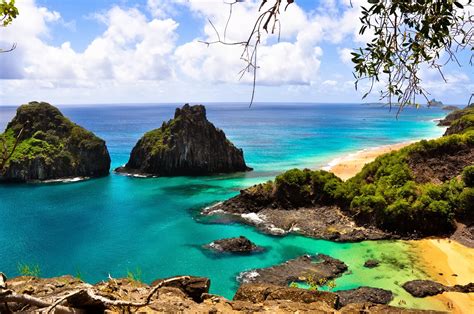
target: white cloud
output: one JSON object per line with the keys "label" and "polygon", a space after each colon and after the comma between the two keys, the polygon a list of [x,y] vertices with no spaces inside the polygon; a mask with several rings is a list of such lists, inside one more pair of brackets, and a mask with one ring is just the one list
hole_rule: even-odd
{"label": "white cloud", "polygon": [[51,79],[115,79],[125,81],[154,79],[159,80],[170,78],[173,73],[173,68],[169,62],[169,58],[175,47],[177,23],[171,19],[153,19],[149,21],[143,13],[136,9],[125,9],[114,7],[104,14],[97,16],[107,27],[106,31],[91,42],[84,52],[78,52],[73,50],[70,43],[66,42],[59,46],[51,46],[41,38],[48,35],[48,23],[61,20],[60,14],[42,7],[37,7],[33,0],[26,0],[18,3],[20,14],[18,20],[10,26],[1,30],[3,45],[7,42],[17,42],[18,48],[9,55],[1,66],[7,69],[0,74],[3,78]]}
{"label": "white cloud", "polygon": [[354,57],[350,54],[355,50],[348,48],[339,48],[338,51],[339,56],[341,61],[345,64],[351,65],[353,64],[351,59]]}

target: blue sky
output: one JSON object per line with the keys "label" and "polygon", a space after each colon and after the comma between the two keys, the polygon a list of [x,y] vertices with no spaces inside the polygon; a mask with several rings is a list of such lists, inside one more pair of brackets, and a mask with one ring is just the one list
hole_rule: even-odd
{"label": "blue sky", "polygon": [[[19,46],[14,52],[0,55],[0,105],[16,105],[33,100],[42,100],[58,104],[144,103],[167,102],[246,102],[250,99],[252,75],[246,75],[240,81],[238,74],[245,64],[240,60],[241,47],[216,45],[206,46],[198,41],[214,41],[217,36],[207,20],[211,20],[221,34],[227,20],[229,7],[221,0],[25,0],[16,0],[21,14],[10,27],[0,29],[0,47],[7,47],[14,42]],[[354,0],[352,8],[347,0],[298,0],[281,15],[282,37],[279,43],[272,37],[264,38],[259,53],[259,70],[257,77],[256,101],[311,102],[360,102],[364,90],[355,92],[349,55],[350,50],[364,44],[365,38],[358,35],[360,7],[366,0]],[[474,70],[465,62],[462,68],[452,65],[446,67],[447,85],[434,71],[423,70],[424,83],[432,96],[447,103],[464,104],[474,90]],[[227,36],[228,41],[239,41],[246,38],[257,13],[257,0],[236,4]],[[366,101],[377,101],[379,95],[375,92]],[[466,62],[470,54],[465,52],[460,58]]]}

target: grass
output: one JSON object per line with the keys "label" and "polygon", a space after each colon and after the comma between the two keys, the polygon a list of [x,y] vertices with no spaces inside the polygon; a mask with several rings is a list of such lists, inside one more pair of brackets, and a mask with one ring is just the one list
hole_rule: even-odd
{"label": "grass", "polygon": [[38,264],[34,264],[18,263],[17,267],[18,273],[22,276],[28,276],[39,277],[41,274],[41,270]]}

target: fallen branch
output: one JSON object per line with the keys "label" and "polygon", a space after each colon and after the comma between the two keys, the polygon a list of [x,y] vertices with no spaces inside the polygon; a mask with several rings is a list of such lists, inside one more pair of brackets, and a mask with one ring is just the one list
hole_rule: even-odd
{"label": "fallen branch", "polygon": [[86,312],[76,308],[59,305],[63,302],[79,294],[83,294],[90,300],[96,301],[102,304],[106,307],[133,307],[138,308],[146,306],[150,304],[152,298],[160,288],[169,283],[184,280],[188,280],[190,276],[184,276],[167,279],[162,281],[153,287],[143,302],[136,302],[121,300],[112,300],[106,297],[99,295],[91,288],[75,290],[64,296],[54,301],[48,301],[25,294],[18,294],[12,290],[6,288],[6,276],[2,273],[0,273],[0,302],[6,304],[10,302],[15,303],[24,304],[42,309],[41,312],[51,313],[54,309],[56,313],[81,313]]}

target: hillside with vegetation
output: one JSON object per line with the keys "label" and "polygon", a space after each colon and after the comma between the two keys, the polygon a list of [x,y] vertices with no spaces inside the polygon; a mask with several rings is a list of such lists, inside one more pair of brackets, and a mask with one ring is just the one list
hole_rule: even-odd
{"label": "hillside with vegetation", "polygon": [[110,166],[110,157],[104,141],[96,136],[91,132],[72,122],[61,113],[56,107],[44,102],[31,102],[19,107],[15,116],[8,125],[4,133],[0,135],[0,181],[9,182],[18,182],[39,181],[77,177],[95,177],[108,175]]}
{"label": "hillside with vegetation", "polygon": [[[354,177],[344,182],[333,174],[322,170],[292,169],[278,176],[272,181],[257,185],[243,191],[237,196],[213,208],[236,214],[249,213],[264,213],[267,218],[272,216],[271,211],[279,210],[279,214],[298,216],[297,211],[303,212],[310,208],[324,208],[324,215],[331,211],[341,211],[330,220],[341,220],[344,215],[348,220],[347,227],[353,223],[358,227],[375,228],[387,233],[386,237],[395,237],[399,236],[415,238],[432,235],[445,235],[453,233],[456,228],[456,222],[461,222],[469,227],[474,220],[474,108],[472,105],[464,109],[452,113],[441,123],[449,126],[444,136],[438,139],[421,141],[410,145],[400,150],[383,155],[367,165]],[[314,234],[302,231],[298,224],[307,224],[302,217],[293,218],[292,227],[286,231],[298,231],[306,235],[331,239],[326,232]],[[326,229],[334,229],[335,223],[331,222]],[[364,238],[350,237],[346,240],[363,240]],[[282,224],[271,220],[272,225]],[[310,226],[314,229],[317,222]],[[333,232],[341,233],[340,229]],[[344,240],[338,236],[337,240]]]}

